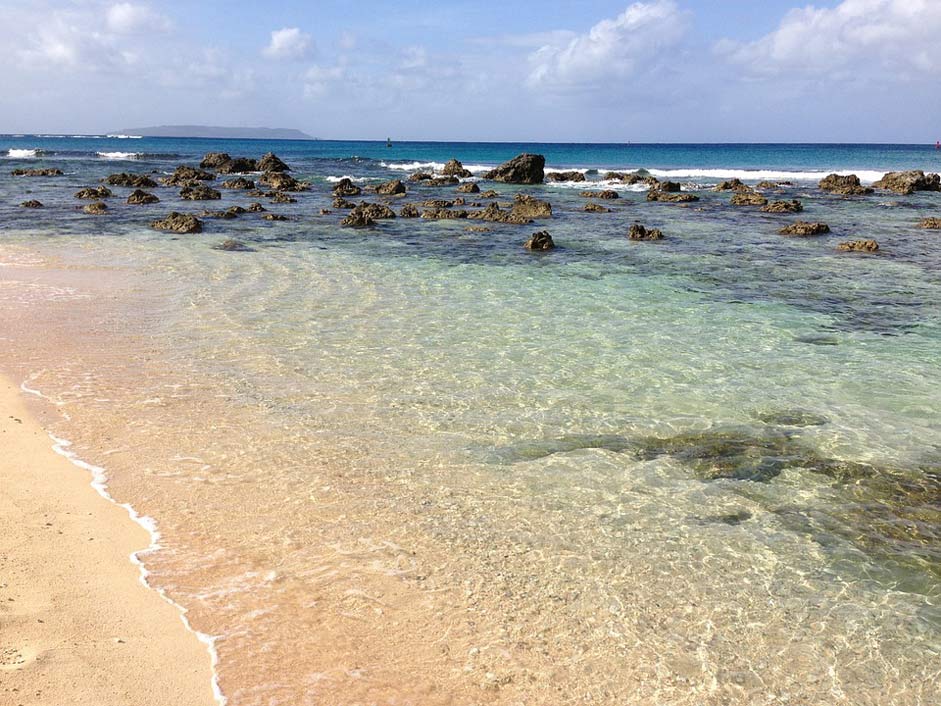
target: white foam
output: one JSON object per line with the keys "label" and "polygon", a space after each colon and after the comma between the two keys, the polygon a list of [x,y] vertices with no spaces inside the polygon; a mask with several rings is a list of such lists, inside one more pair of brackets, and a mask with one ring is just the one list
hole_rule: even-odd
{"label": "white foam", "polygon": [[102,159],[111,160],[133,160],[142,158],[144,154],[131,152],[119,152],[96,152],[97,156]]}
{"label": "white foam", "polygon": [[[721,180],[738,178],[744,181],[817,181],[833,173],[843,175],[856,174],[862,182],[871,183],[880,179],[889,169],[877,171],[869,169],[835,169],[808,171],[795,171],[764,169],[708,168],[689,167],[670,169],[649,169],[645,170],[651,175],[659,178],[668,178],[685,179],[697,178]],[[604,171],[630,172],[637,171],[636,166],[628,168]]]}
{"label": "white foam", "polygon": [[26,158],[36,158],[41,150],[35,149],[9,149],[7,155],[11,158],[21,159]]}
{"label": "white foam", "polygon": [[[215,643],[217,638],[193,629],[186,616],[187,609],[172,600],[163,589],[152,586],[148,580],[149,572],[141,561],[140,556],[160,549],[160,535],[154,518],[141,515],[128,503],[119,503],[107,492],[107,474],[103,467],[87,463],[70,450],[71,442],[50,433],[50,438],[54,441],[53,450],[76,466],[90,473],[92,480],[91,485],[102,497],[124,509],[132,520],[147,531],[150,537],[150,543],[147,548],[129,555],[131,562],[138,567],[140,581],[146,587],[156,591],[161,598],[178,610],[181,619],[186,629],[193,634],[206,646],[211,658],[212,688],[217,703],[221,706],[225,706],[227,700],[219,688],[217,666],[219,661]],[[28,386],[27,381],[23,381],[20,386],[22,391],[61,406],[61,403]],[[30,378],[35,379],[35,375]]]}
{"label": "white foam", "polygon": [[643,183],[631,184],[627,184],[619,180],[588,180],[584,181],[545,182],[545,186],[552,188],[573,189],[591,191],[603,189],[618,191],[647,192],[650,188],[649,185]]}
{"label": "white foam", "polygon": [[380,166],[395,170],[405,171],[434,170],[442,170],[446,164],[438,162],[419,162],[415,161],[404,163],[394,163],[380,162]]}
{"label": "white foam", "polygon": [[352,182],[359,183],[364,183],[369,180],[364,177],[355,177],[348,175],[343,176],[327,176],[326,181],[333,183],[337,183],[344,179],[348,179]]}
{"label": "white foam", "polygon": [[110,134],[106,137],[116,139],[142,139],[144,136],[136,135],[114,134]]}

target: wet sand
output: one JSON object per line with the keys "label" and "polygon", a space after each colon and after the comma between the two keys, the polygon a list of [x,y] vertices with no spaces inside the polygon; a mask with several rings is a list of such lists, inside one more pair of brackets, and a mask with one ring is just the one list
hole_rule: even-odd
{"label": "wet sand", "polygon": [[150,533],[130,519],[125,509],[104,499],[90,484],[92,476],[53,450],[53,443],[15,385],[0,378],[0,589],[0,703],[15,705],[65,704],[107,706],[114,704],[204,706],[215,703],[211,682],[211,663],[207,647],[185,627],[178,609],[142,583],[138,566],[132,563],[131,555],[149,547]]}

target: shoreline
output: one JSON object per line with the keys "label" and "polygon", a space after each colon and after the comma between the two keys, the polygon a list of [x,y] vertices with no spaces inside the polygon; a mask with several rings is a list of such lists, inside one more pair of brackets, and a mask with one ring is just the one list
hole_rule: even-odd
{"label": "shoreline", "polygon": [[157,535],[146,518],[139,517],[130,506],[117,504],[106,492],[100,475],[104,471],[81,461],[68,451],[68,442],[48,435],[24,398],[26,393],[42,395],[0,376],[0,435],[5,453],[0,458],[0,563],[4,568],[0,594],[0,692],[23,704],[138,704],[200,706],[225,703],[216,685],[213,667],[216,660],[210,639],[190,630],[183,610],[162,593],[146,584],[146,573],[137,556],[154,548]]}

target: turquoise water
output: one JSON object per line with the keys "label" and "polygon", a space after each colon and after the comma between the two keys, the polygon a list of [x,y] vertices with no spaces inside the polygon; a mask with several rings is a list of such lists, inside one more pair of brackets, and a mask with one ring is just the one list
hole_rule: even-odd
{"label": "turquoise water", "polygon": [[[479,576],[477,627],[447,633],[464,652],[488,638],[517,676],[494,702],[549,703],[550,683],[572,704],[593,683],[597,702],[618,704],[629,687],[658,703],[780,703],[786,693],[799,703],[934,703],[941,628],[941,236],[916,224],[941,212],[940,193],[839,198],[818,191],[815,182],[831,170],[854,170],[862,177],[896,168],[940,169],[941,157],[932,147],[775,145],[504,145],[417,143],[264,143],[193,140],[0,138],[0,149],[42,149],[47,153],[2,164],[60,166],[64,177],[26,180],[0,175],[0,248],[30,248],[79,268],[105,265],[130,273],[162,304],[146,323],[164,374],[115,391],[119,361],[103,361],[69,397],[101,412],[109,398],[135,410],[166,394],[168,380],[206,380],[231,409],[250,408],[257,423],[208,443],[185,409],[146,428],[153,434],[175,432],[182,457],[221,457],[209,498],[252,498],[261,519],[230,520],[253,539],[249,549],[220,518],[193,528],[172,501],[190,497],[204,480],[170,463],[157,469],[181,484],[147,512],[178,530],[165,538],[181,555],[212,564],[206,545],[228,550],[225,571],[197,581],[170,557],[158,575],[189,589],[212,634],[222,635],[220,670],[237,703],[289,702],[304,688],[280,672],[270,683],[238,661],[237,651],[264,652],[268,671],[309,638],[297,634],[299,596],[327,596],[337,571],[306,532],[318,497],[345,482],[313,471],[325,457],[343,469],[345,479],[376,491],[346,502],[360,539],[406,547],[438,590]],[[545,153],[550,168],[577,168],[621,194],[602,214],[584,213],[583,182],[521,187],[480,182],[507,202],[520,190],[552,202],[554,217],[526,226],[487,224],[489,232],[467,231],[468,222],[396,218],[366,232],[340,228],[331,209],[333,180],[348,174],[364,187],[457,157],[477,173],[522,150]],[[208,204],[180,202],[172,189],[158,188],[161,204],[133,208],[114,197],[109,215],[97,219],[78,212],[72,192],[114,171],[167,171],[210,150],[255,156],[272,148],[314,185],[293,204],[267,204],[290,221],[208,219],[201,235],[174,236],[147,229],[148,221],[174,209],[196,212]],[[833,233],[817,238],[784,238],[777,230],[797,217],[729,206],[729,194],[710,190],[716,180],[789,179],[771,198],[801,199],[804,220],[827,222]],[[604,170],[640,167],[673,178],[701,199],[688,207],[646,201],[644,190],[603,181]],[[564,666],[552,681],[522,682],[540,660],[536,644]],[[520,247],[529,233],[548,228],[559,248],[538,255]],[[665,231],[661,242],[630,242],[624,234],[635,220]],[[411,186],[402,203],[457,196],[450,187]],[[838,253],[838,241],[878,239],[878,255]],[[397,631],[373,616],[362,638],[381,644]],[[74,363],[36,383],[69,390]],[[225,237],[243,240],[253,251],[227,254],[210,248]],[[276,569],[286,584],[261,588],[255,577]],[[212,209],[249,202],[242,193],[225,192]],[[520,624],[489,625],[494,614],[521,616]],[[37,212],[15,206],[29,196],[47,204]],[[101,158],[94,152],[140,152],[134,159]],[[639,663],[657,663],[656,675],[634,673]],[[203,400],[201,414],[225,412]]]}

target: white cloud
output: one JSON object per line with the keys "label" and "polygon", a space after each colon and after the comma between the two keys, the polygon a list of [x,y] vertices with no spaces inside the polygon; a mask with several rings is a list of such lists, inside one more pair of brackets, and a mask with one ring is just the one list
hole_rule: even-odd
{"label": "white cloud", "polygon": [[106,26],[112,32],[118,34],[132,34],[140,32],[165,31],[170,28],[170,23],[167,18],[155,12],[146,5],[123,2],[112,5],[106,13]]}
{"label": "white cloud", "polygon": [[310,55],[313,47],[313,43],[310,35],[303,32],[298,28],[284,28],[271,32],[270,44],[263,50],[264,55],[273,59],[302,59]]}
{"label": "white cloud", "polygon": [[674,0],[654,0],[650,2],[635,2],[613,19],[606,19],[593,26],[587,33],[576,35],[561,42],[544,45],[530,56],[531,69],[528,79],[529,86],[562,89],[595,86],[601,81],[632,76],[640,68],[660,60],[662,51],[675,47],[686,32],[688,24],[688,13],[679,10]]}
{"label": "white cloud", "polygon": [[788,12],[775,31],[753,42],[743,43],[724,41],[716,45],[717,52],[746,67],[753,73],[766,74],[804,72],[824,78],[837,78],[842,71],[868,76],[878,73],[891,73],[900,76],[938,71],[937,47],[941,26],[941,3],[937,0],[844,0],[834,8],[819,8],[812,5]]}

